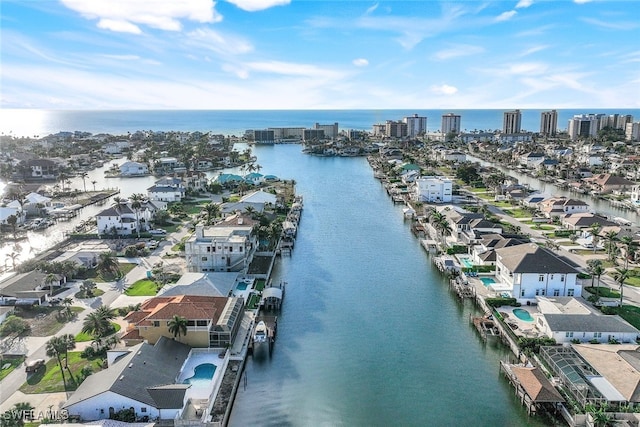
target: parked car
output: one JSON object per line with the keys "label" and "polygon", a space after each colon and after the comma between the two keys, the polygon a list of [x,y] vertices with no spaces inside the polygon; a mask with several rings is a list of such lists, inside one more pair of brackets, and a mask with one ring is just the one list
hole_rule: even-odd
{"label": "parked car", "polygon": [[166,230],[162,229],[153,229],[148,231],[150,232],[149,233],[153,235],[162,235],[167,233]]}
{"label": "parked car", "polygon": [[46,364],[44,359],[35,359],[26,363],[25,371],[28,373],[37,371]]}
{"label": "parked car", "polygon": [[152,241],[148,244],[148,248],[153,250],[157,248],[158,246],[158,242],[156,241]]}

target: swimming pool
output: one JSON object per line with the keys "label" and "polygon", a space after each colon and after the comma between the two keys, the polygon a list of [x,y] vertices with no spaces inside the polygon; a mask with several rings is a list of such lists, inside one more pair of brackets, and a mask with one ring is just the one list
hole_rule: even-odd
{"label": "swimming pool", "polygon": [[489,277],[481,277],[480,279],[482,282],[484,286],[488,286],[496,283],[494,279]]}
{"label": "swimming pool", "polygon": [[238,290],[242,290],[242,291],[247,289],[248,285],[246,282],[239,282],[236,288]]}
{"label": "swimming pool", "polygon": [[532,322],[535,320],[534,319],[528,311],[523,309],[517,308],[513,310],[513,314],[519,319],[525,322]]}
{"label": "swimming pool", "polygon": [[468,268],[472,268],[473,266],[473,264],[469,258],[459,258],[464,267]]}
{"label": "swimming pool", "polygon": [[194,368],[194,374],[192,377],[188,378],[183,381],[184,384],[191,384],[195,386],[201,385],[208,385],[213,377],[216,369],[216,365],[209,363],[206,363],[198,365]]}

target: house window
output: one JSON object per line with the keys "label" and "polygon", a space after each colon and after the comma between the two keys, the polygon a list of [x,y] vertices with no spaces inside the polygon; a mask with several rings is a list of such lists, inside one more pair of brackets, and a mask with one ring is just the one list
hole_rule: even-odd
{"label": "house window", "polygon": [[141,407],[141,413],[145,413],[147,412],[147,408],[145,407]]}
{"label": "house window", "polygon": [[600,338],[602,337],[602,333],[600,332],[594,332],[594,338]]}
{"label": "house window", "polygon": [[158,321],[153,321],[153,325],[154,327],[158,327],[160,326],[160,322]]}
{"label": "house window", "polygon": [[554,279],[554,275],[552,273],[550,276],[551,281],[552,280]]}
{"label": "house window", "polygon": [[207,261],[207,257],[203,257],[202,256],[201,261]]}
{"label": "house window", "polygon": [[560,280],[562,282],[566,281],[565,280],[565,276],[563,275],[561,275]]}
{"label": "house window", "polygon": [[560,290],[558,289],[554,289],[553,292],[553,296],[560,296]]}
{"label": "house window", "polygon": [[567,290],[567,296],[572,297],[574,296],[574,289],[572,288]]}
{"label": "house window", "polygon": [[207,252],[211,253],[209,252],[211,252],[211,247],[207,247]]}
{"label": "house window", "polygon": [[230,253],[233,252],[233,247],[229,247],[229,251]]}
{"label": "house window", "polygon": [[543,282],[544,280],[544,276],[545,275],[541,274],[539,276],[539,282]]}
{"label": "house window", "polygon": [[241,247],[239,247],[239,252],[243,252],[243,248]]}
{"label": "house window", "polygon": [[521,297],[524,297],[525,295],[525,291],[523,288],[521,291]]}
{"label": "house window", "polygon": [[105,412],[103,408],[100,409],[100,414],[104,414],[104,412]]}
{"label": "house window", "polygon": [[574,334],[573,332],[566,332],[565,336],[568,338],[572,338]]}
{"label": "house window", "polygon": [[207,320],[197,320],[196,322],[196,326],[207,326],[208,323]]}

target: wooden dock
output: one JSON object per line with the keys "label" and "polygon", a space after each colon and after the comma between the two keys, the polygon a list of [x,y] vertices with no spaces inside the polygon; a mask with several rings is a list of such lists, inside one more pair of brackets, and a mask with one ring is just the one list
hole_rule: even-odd
{"label": "wooden dock", "polygon": [[480,317],[476,317],[470,316],[470,319],[484,341],[486,341],[491,338],[499,338],[501,334],[499,329],[493,320],[486,316]]}

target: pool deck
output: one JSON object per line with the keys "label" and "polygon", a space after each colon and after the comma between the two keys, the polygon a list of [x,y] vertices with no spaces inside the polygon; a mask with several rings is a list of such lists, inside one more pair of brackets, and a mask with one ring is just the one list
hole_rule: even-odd
{"label": "pool deck", "polygon": [[192,377],[195,373],[195,369],[198,365],[209,363],[215,365],[216,369],[211,380],[206,382],[204,386],[191,384],[193,385],[187,391],[187,397],[194,399],[208,399],[213,390],[213,386],[216,382],[217,378],[223,374],[221,367],[225,359],[219,357],[220,349],[194,349],[190,354],[177,378],[176,383],[183,383],[185,379]]}

